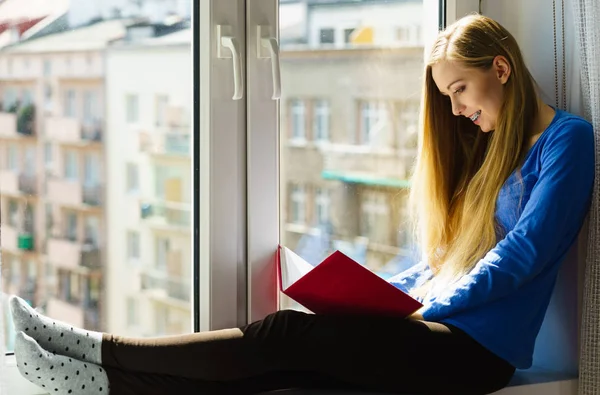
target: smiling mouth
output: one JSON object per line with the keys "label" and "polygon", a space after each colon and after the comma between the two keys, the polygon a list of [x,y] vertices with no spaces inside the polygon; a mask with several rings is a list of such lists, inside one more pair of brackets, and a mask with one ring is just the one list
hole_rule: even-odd
{"label": "smiling mouth", "polygon": [[481,110],[480,110],[476,112],[469,117],[473,122],[477,121],[481,114]]}

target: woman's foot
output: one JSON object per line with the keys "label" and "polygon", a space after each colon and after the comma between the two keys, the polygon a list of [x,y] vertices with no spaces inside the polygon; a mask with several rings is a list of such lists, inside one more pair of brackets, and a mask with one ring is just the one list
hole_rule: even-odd
{"label": "woman's foot", "polygon": [[68,356],[83,361],[101,365],[101,351],[102,333],[84,330],[56,320],[51,319],[38,313],[22,299],[16,296],[11,296],[10,301],[10,306],[14,323],[17,331],[21,331],[34,339],[45,349],[53,353]]}
{"label": "woman's foot", "polygon": [[26,379],[43,388],[50,394],[57,395],[68,395],[109,394],[109,383],[107,375],[104,369],[98,365],[84,362],[61,355],[54,355],[44,349],[32,338],[22,332],[18,332],[15,339],[15,354],[19,371]]}

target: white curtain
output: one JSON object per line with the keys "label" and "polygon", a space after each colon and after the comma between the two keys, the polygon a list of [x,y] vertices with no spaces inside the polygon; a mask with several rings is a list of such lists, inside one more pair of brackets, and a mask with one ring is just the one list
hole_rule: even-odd
{"label": "white curtain", "polygon": [[600,394],[600,214],[600,197],[599,192],[600,170],[600,0],[573,0],[574,20],[580,47],[582,106],[584,116],[593,123],[596,136],[595,141],[596,163],[596,176],[593,201],[590,216],[588,248],[583,296],[582,322],[579,373],[579,395]]}

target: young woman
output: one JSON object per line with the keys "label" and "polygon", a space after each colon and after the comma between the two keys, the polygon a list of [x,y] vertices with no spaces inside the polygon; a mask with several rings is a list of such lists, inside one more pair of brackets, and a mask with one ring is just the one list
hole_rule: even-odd
{"label": "young woman", "polygon": [[86,331],[40,315],[15,296],[10,303],[18,334],[14,348],[21,375],[53,394],[248,394],[293,387],[358,389],[394,393],[419,394],[486,394],[506,386],[516,369],[531,366],[534,342],[544,317],[560,264],[576,239],[590,206],[594,176],[594,135],[589,122],[543,103],[514,38],[498,23],[483,16],[467,16],[440,33],[425,68],[420,144],[410,200],[415,215],[416,233],[423,259],[420,263],[390,281],[420,299],[425,306],[410,317],[332,316],[281,311],[241,328],[150,339],[136,339]]}

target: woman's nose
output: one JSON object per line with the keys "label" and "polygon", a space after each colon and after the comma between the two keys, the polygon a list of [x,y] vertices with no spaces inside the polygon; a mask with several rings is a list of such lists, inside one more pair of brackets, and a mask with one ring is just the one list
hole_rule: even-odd
{"label": "woman's nose", "polygon": [[461,115],[464,110],[465,106],[463,105],[458,101],[454,99],[451,99],[451,101],[452,111],[455,116],[457,116]]}

